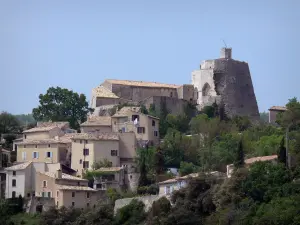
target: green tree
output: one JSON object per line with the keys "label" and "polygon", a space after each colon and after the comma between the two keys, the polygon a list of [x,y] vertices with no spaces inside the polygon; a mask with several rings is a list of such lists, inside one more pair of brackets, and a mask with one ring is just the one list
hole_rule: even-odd
{"label": "green tree", "polygon": [[193,173],[197,171],[197,167],[192,163],[190,163],[182,161],[180,164],[179,172],[181,176],[183,176]]}
{"label": "green tree", "polygon": [[155,155],[154,158],[154,163],[155,171],[156,175],[158,175],[162,173],[164,169],[164,156],[162,150],[160,146],[159,145],[156,149]]}
{"label": "green tree", "polygon": [[0,135],[5,134],[13,134],[20,133],[21,131],[20,123],[17,119],[16,117],[11,114],[6,112],[2,112],[0,115]]}
{"label": "green tree", "polygon": [[279,162],[284,164],[285,166],[286,164],[286,149],[284,145],[284,137],[283,137],[280,143],[280,145],[278,151],[278,160]]}
{"label": "green tree", "polygon": [[238,150],[237,148],[236,158],[234,162],[234,165],[236,168],[241,167],[243,166],[245,162],[244,161],[244,155],[243,144],[242,139],[241,139],[238,144]]}
{"label": "green tree", "polygon": [[117,225],[130,225],[137,224],[137,225],[144,221],[146,217],[146,214],[144,210],[144,203],[141,202],[135,199],[134,199],[127,205],[118,210],[116,215],[114,224]]}
{"label": "green tree", "polygon": [[33,109],[33,117],[38,121],[67,121],[70,123],[70,127],[74,129],[79,129],[80,123],[84,122],[87,118],[87,114],[92,111],[88,106],[88,103],[84,94],[79,94],[67,89],[58,87],[52,87],[47,90],[46,94],[39,94],[39,101],[40,105],[36,108]]}
{"label": "green tree", "polygon": [[108,167],[112,167],[112,163],[107,159],[106,158],[101,161],[94,162],[93,166],[92,164],[92,169],[95,170],[96,170],[103,167],[107,168]]}

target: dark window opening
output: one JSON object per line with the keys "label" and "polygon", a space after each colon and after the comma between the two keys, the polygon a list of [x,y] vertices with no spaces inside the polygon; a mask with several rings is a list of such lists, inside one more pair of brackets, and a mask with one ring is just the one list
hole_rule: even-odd
{"label": "dark window opening", "polygon": [[89,161],[83,161],[83,167],[84,169],[88,169],[89,167]]}
{"label": "dark window opening", "polygon": [[13,171],[13,176],[16,176],[16,171]]}
{"label": "dark window opening", "polygon": [[145,133],[145,127],[138,127],[137,129],[137,133]]}
{"label": "dark window opening", "polygon": [[12,193],[12,198],[15,198],[16,196],[16,192],[14,190]]}
{"label": "dark window opening", "polygon": [[14,178],[12,181],[12,187],[16,187],[16,180]]}
{"label": "dark window opening", "polygon": [[152,120],[152,126],[155,126],[155,120]]}
{"label": "dark window opening", "polygon": [[111,156],[117,156],[118,155],[118,151],[116,150],[111,150]]}
{"label": "dark window opening", "polygon": [[154,136],[158,137],[156,136],[158,136],[158,131],[154,131]]}
{"label": "dark window opening", "polygon": [[132,115],[132,121],[135,121],[136,118],[138,122],[139,120],[139,115]]}
{"label": "dark window opening", "polygon": [[72,192],[72,197],[75,197],[75,192]]}
{"label": "dark window opening", "polygon": [[89,155],[89,149],[83,149],[83,155],[85,156]]}

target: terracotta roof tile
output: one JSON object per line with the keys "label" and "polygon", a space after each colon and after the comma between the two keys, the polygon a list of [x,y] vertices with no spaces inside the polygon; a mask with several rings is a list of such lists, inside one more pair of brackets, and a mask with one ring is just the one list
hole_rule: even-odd
{"label": "terracotta roof tile", "polygon": [[107,116],[90,116],[87,121],[81,124],[81,126],[111,126],[111,117]]}
{"label": "terracotta roof tile", "polygon": [[286,107],[282,106],[273,106],[268,110],[274,110],[281,111],[285,111],[288,109]]}
{"label": "terracotta roof tile", "polygon": [[101,85],[97,87],[92,90],[92,94],[97,97],[112,98],[116,98],[116,99],[120,98],[108,89]]}
{"label": "terracotta roof tile", "polygon": [[[68,174],[62,173],[62,177],[61,179],[71,180],[86,181],[88,180],[84,179],[74,176]],[[55,172],[44,172],[46,173],[42,173],[40,174],[44,174],[52,178],[58,179]]]}
{"label": "terracotta roof tile", "polygon": [[141,107],[130,107],[127,106],[123,107],[112,116],[113,117],[125,117],[129,115],[129,113],[133,113],[132,112],[136,113],[140,113],[141,109]]}
{"label": "terracotta roof tile", "polygon": [[100,171],[111,172],[109,171],[113,172],[117,172],[123,169],[121,168],[123,167],[103,167],[98,169],[95,171]]}
{"label": "terracotta roof tile", "polygon": [[98,191],[94,189],[87,186],[78,186],[62,185],[57,185],[57,188],[60,190],[69,190],[84,191],[96,191],[94,192]]}
{"label": "terracotta roof tile", "polygon": [[179,88],[180,86],[181,85],[170,84],[166,84],[155,82],[138,81],[122,80],[110,79],[105,80],[110,83],[115,84],[131,86],[145,87],[162,88]]}
{"label": "terracotta roof tile", "polygon": [[17,145],[36,144],[64,144],[71,143],[71,138],[67,139],[68,138],[65,138],[61,139],[45,139],[37,140],[33,140],[27,139],[29,140],[25,140],[22,142],[16,143]]}
{"label": "terracotta roof tile", "polygon": [[118,133],[111,132],[103,133],[99,133],[95,132],[93,133],[80,133],[76,134],[71,138],[74,140],[119,140],[119,136]]}
{"label": "terracotta roof tile", "polygon": [[28,167],[31,163],[32,162],[26,162],[24,163],[19,164],[9,167],[5,168],[5,170],[22,170]]}
{"label": "terracotta roof tile", "polygon": [[45,131],[49,131],[57,127],[61,129],[65,126],[69,125],[69,123],[67,122],[39,122],[36,127],[33,128],[28,130],[23,131],[23,133],[41,132]]}

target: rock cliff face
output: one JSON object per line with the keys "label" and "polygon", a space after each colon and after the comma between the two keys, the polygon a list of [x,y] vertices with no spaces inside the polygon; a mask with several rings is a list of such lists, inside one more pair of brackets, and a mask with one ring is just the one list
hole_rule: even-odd
{"label": "rock cliff face", "polygon": [[255,120],[259,119],[259,113],[249,68],[248,63],[231,59],[231,49],[221,49],[221,58],[213,60],[207,60],[201,63],[200,70],[197,70],[192,73],[192,83],[195,87],[196,93],[198,97],[198,101],[197,102],[201,108],[207,105],[210,105],[215,102],[219,104],[223,104],[225,109],[226,114],[230,117],[237,115],[242,116],[247,116]]}

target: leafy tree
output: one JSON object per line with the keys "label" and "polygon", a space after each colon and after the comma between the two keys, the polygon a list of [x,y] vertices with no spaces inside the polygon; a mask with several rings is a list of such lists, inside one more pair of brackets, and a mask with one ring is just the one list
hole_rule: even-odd
{"label": "leafy tree", "polygon": [[241,167],[243,166],[245,162],[244,161],[244,153],[242,139],[239,142],[237,151],[236,156],[235,163],[234,161],[234,165],[237,169],[237,167]]}
{"label": "leafy tree", "polygon": [[88,106],[88,103],[84,94],[79,94],[67,89],[58,87],[52,87],[47,90],[46,94],[39,94],[39,101],[40,105],[36,108],[33,109],[33,117],[38,121],[67,121],[70,123],[70,127],[74,129],[79,129],[80,123],[84,122],[87,118],[87,114],[92,111]]}
{"label": "leafy tree", "polygon": [[244,131],[249,128],[250,128],[252,124],[251,123],[251,122],[248,117],[244,116],[235,116],[232,120],[234,124],[236,124],[237,127],[239,131]]}
{"label": "leafy tree", "polygon": [[118,210],[116,215],[114,224],[117,225],[128,225],[139,224],[144,221],[145,217],[146,219],[146,214],[144,210],[144,203],[141,202],[135,199],[134,199],[127,205]]}
{"label": "leafy tree", "polygon": [[283,137],[280,143],[279,149],[278,152],[278,161],[284,164],[285,166],[286,164],[286,149],[284,145],[284,137]]}
{"label": "leafy tree", "polygon": [[96,170],[103,167],[107,168],[108,167],[112,167],[112,163],[107,159],[106,158],[101,161],[96,162],[92,165],[92,169],[95,170]]}
{"label": "leafy tree", "polygon": [[154,157],[154,163],[155,171],[156,175],[161,174],[163,172],[164,168],[164,156],[162,150],[160,146],[159,145],[156,149],[156,151]]}
{"label": "leafy tree", "polygon": [[268,123],[269,121],[269,113],[267,112],[261,112],[260,115],[260,120],[263,122]]}
{"label": "leafy tree", "polygon": [[180,164],[179,172],[181,176],[183,176],[193,173],[197,171],[197,167],[192,163],[190,163],[182,161]]}
{"label": "leafy tree", "polygon": [[13,141],[16,139],[16,135],[14,134],[6,134],[2,135],[2,136],[5,141],[3,145],[3,148],[11,150],[13,149]]}
{"label": "leafy tree", "polygon": [[5,134],[13,134],[20,133],[21,131],[20,123],[15,116],[6,112],[2,112],[0,115],[0,135]]}

